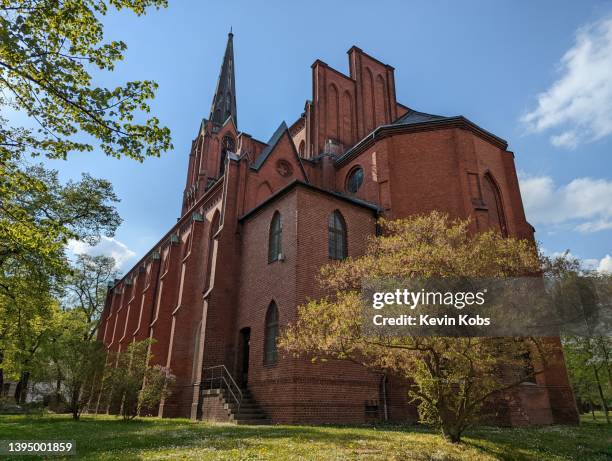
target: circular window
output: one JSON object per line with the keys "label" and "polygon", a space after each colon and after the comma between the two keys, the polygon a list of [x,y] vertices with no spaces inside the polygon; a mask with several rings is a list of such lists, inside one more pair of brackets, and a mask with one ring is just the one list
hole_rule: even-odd
{"label": "circular window", "polygon": [[293,169],[290,163],[285,160],[280,159],[282,160],[277,161],[276,165],[276,169],[279,174],[284,177],[288,177],[289,176],[293,173]]}
{"label": "circular window", "polygon": [[352,170],[349,174],[347,179],[346,188],[350,193],[356,193],[359,189],[363,183],[364,173],[363,168],[357,167]]}

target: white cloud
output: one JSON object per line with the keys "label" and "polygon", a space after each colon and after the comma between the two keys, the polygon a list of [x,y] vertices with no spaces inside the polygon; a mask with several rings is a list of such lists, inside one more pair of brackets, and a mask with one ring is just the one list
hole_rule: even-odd
{"label": "white cloud", "polygon": [[612,257],[608,253],[605,257],[600,260],[597,269],[600,272],[607,272],[612,273]]}
{"label": "white cloud", "polygon": [[562,135],[551,136],[550,140],[552,144],[556,147],[571,149],[575,149],[578,144],[578,137],[575,131],[570,131],[560,134]]}
{"label": "white cloud", "polygon": [[608,219],[601,219],[596,221],[588,222],[583,223],[577,226],[577,230],[582,231],[580,232],[586,233],[599,232],[597,231],[612,229],[612,220]]}
{"label": "white cloud", "polygon": [[128,248],[125,244],[114,238],[103,236],[100,241],[96,246],[91,246],[84,242],[72,240],[68,243],[68,250],[74,254],[103,255],[113,257],[116,262],[116,268],[119,269],[123,268],[124,264],[134,257],[136,253]]}
{"label": "white cloud", "polygon": [[550,176],[527,176],[520,174],[520,187],[526,212],[527,218],[532,224],[549,225],[571,224],[577,230],[584,233],[594,232],[608,229],[612,229],[612,180],[585,178],[577,178],[565,185],[557,186]]}
{"label": "white cloud", "polygon": [[612,134],[612,16],[579,29],[576,33],[575,43],[563,56],[559,65],[560,76],[551,87],[537,96],[537,108],[521,117],[521,121],[526,124],[530,131],[540,133],[549,130],[558,130],[550,139],[552,144],[558,147],[573,149],[583,142],[595,141]]}

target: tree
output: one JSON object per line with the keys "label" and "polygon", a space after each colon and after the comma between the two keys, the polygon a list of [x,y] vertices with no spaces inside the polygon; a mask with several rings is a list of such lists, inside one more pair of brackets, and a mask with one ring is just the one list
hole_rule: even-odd
{"label": "tree", "polygon": [[612,364],[610,357],[610,350],[612,350],[612,338],[599,336],[593,338],[589,337],[565,336],[563,342],[570,379],[577,396],[587,400],[591,409],[598,400],[605,414],[606,420],[610,424],[609,407],[609,401],[612,396],[612,381],[610,375],[610,368]]}
{"label": "tree", "polygon": [[[92,70],[113,71],[117,62],[121,60],[127,47],[123,41],[104,42],[104,29],[101,20],[111,8],[131,10],[139,16],[145,14],[149,7],[161,8],[167,5],[167,0],[0,0],[0,107],[5,113],[10,109],[25,113],[37,128],[15,127],[4,118],[0,119],[0,146],[5,154],[3,160],[19,158],[23,153],[42,154],[52,158],[65,158],[72,151],[91,151],[95,147],[88,141],[95,140],[104,153],[117,157],[125,156],[140,160],[148,156],[157,156],[171,147],[169,129],[160,126],[157,118],[151,117],[141,123],[135,121],[139,115],[149,112],[148,100],[153,98],[157,85],[151,81],[133,81],[112,89],[95,86]],[[77,132],[88,135],[77,140]]]}
{"label": "tree", "polygon": [[[95,243],[103,235],[112,236],[121,221],[113,206],[117,199],[109,182],[84,174],[80,181],[60,182],[56,171],[28,163],[31,158],[42,155],[52,159],[66,159],[71,152],[89,152],[97,148],[106,154],[117,158],[126,157],[141,161],[148,156],[157,156],[172,147],[168,128],[160,126],[158,119],[148,115],[157,85],[151,81],[135,81],[113,88],[98,87],[94,82],[104,71],[113,71],[116,63],[122,59],[127,46],[121,41],[105,42],[102,19],[111,9],[130,10],[140,17],[150,8],[166,7],[166,0],[0,0],[0,385],[5,366],[21,367],[20,389],[26,389],[31,365],[50,335],[47,322],[59,289],[70,272],[65,253],[65,245],[72,239]],[[97,307],[90,304],[80,308],[95,317]],[[19,124],[14,113],[28,117],[28,123]],[[93,339],[96,322],[87,333]]]}
{"label": "tree", "polygon": [[410,383],[410,395],[418,407],[421,421],[436,425],[451,442],[459,442],[465,429],[481,419],[483,408],[493,398],[543,371],[550,356],[547,343],[534,338],[426,337],[375,335],[365,334],[362,327],[364,302],[360,294],[363,279],[382,279],[466,277],[507,277],[540,273],[540,261],[534,244],[527,241],[504,237],[493,231],[476,234],[469,233],[469,221],[453,220],[435,211],[429,215],[391,221],[381,220],[382,235],[371,238],[365,255],[329,264],[321,269],[319,282],[328,294],[321,299],[309,301],[298,309],[298,319],[281,333],[280,346],[290,353],[325,359],[347,359],[361,364],[371,370],[399,375]]}
{"label": "tree", "polygon": [[[582,321],[584,329],[583,335],[563,334],[562,339],[570,380],[577,398],[586,400],[591,410],[597,401],[603,410],[608,423],[610,423],[609,404],[612,393],[612,338],[608,335],[611,322],[608,312],[612,311],[612,274],[597,272],[585,267],[580,260],[571,256],[568,250],[563,255],[552,257],[543,257],[544,274],[556,281],[559,293],[556,300],[556,304],[573,313],[577,312],[581,314],[574,322]],[[601,335],[602,326],[607,335]],[[599,318],[602,313],[605,318]]]}
{"label": "tree", "polygon": [[[65,245],[71,239],[84,241],[94,245],[102,235],[111,236],[122,221],[113,205],[119,201],[109,181],[94,178],[87,174],[83,175],[81,181],[73,181],[63,184],[58,180],[58,171],[45,169],[40,165],[21,168],[18,162],[10,161],[0,165],[3,174],[0,183],[0,268],[10,261],[16,262],[31,269],[44,270],[51,276],[55,277],[66,274],[67,266],[64,254]],[[8,292],[7,284],[3,283],[0,287]]]}
{"label": "tree", "polygon": [[[133,158],[141,161],[147,156],[159,156],[161,152],[171,148],[169,129],[160,126],[155,116],[139,122],[150,110],[148,102],[154,95],[156,84],[150,81],[136,81],[111,89],[95,86],[92,71],[113,71],[116,62],[122,60],[126,45],[120,41],[104,42],[104,29],[101,20],[111,8],[130,10],[141,16],[151,7],[166,7],[166,0],[0,0],[0,270],[11,260],[47,269],[52,277],[65,273],[67,267],[63,254],[65,244],[71,239],[94,241],[102,234],[112,235],[120,220],[111,203],[117,201],[109,182],[84,175],[81,181],[61,185],[56,172],[27,164],[28,157],[42,155],[52,158],[66,158],[71,151],[91,151],[97,146],[108,155]],[[25,114],[33,126],[20,126],[7,120],[7,112]],[[0,288],[11,296],[5,282],[7,277],[2,277]]]}
{"label": "tree", "polygon": [[61,311],[61,332],[47,344],[48,349],[44,355],[50,359],[47,366],[58,374],[57,379],[62,382],[55,387],[61,394],[65,394],[66,400],[72,413],[73,419],[78,420],[82,411],[87,405],[90,400],[95,379],[100,376],[103,370],[106,353],[104,346],[100,341],[93,340],[90,336],[91,325],[88,321],[84,312],[77,310]]}
{"label": "tree", "polygon": [[60,389],[65,389],[66,397],[74,419],[79,419],[81,412],[89,403],[96,380],[102,374],[106,353],[103,344],[95,339],[109,284],[116,278],[115,260],[111,257],[79,254],[65,281],[64,311],[60,321],[62,327],[60,334],[52,340],[46,352],[49,361],[46,366],[55,372],[57,394],[61,394]]}
{"label": "tree", "polygon": [[149,351],[153,340],[146,340],[131,343],[125,351],[109,355],[104,378],[104,384],[105,394],[110,395],[110,405],[118,409],[125,420],[130,420],[136,417],[141,409],[154,407],[170,395],[170,389],[175,379],[168,368],[157,365],[151,365],[152,356]]}
{"label": "tree", "polygon": [[[161,127],[155,116],[137,124],[137,117],[150,111],[148,100],[154,97],[156,83],[149,81],[136,81],[111,89],[94,86],[91,70],[112,71],[116,62],[122,60],[126,45],[122,41],[103,42],[103,26],[101,19],[111,8],[131,10],[138,15],[144,15],[149,7],[166,7],[166,0],[0,0],[0,179],[0,268],[8,258],[36,257],[56,271],[65,268],[60,254],[69,239],[89,240],[105,233],[110,236],[119,223],[118,216],[109,212],[107,202],[117,201],[108,182],[84,175],[82,181],[60,185],[55,171],[45,169],[41,166],[28,166],[26,157],[44,155],[50,158],[66,158],[71,151],[92,151],[95,144],[107,155],[132,158],[141,161],[147,156],[159,156],[161,152],[171,148],[169,129]],[[36,127],[15,126],[6,119],[6,113],[15,111],[25,114]]]}
{"label": "tree", "polygon": [[108,284],[114,281],[118,275],[114,258],[102,255],[95,256],[80,254],[73,265],[71,273],[67,278],[66,285],[66,296],[65,303],[68,309],[76,310],[82,314],[85,327],[83,340],[92,341],[98,330],[98,322],[103,310],[108,290]]}
{"label": "tree", "polygon": [[[24,358],[26,344],[41,333],[29,328],[39,324],[46,327],[52,301],[57,297],[60,289],[70,271],[65,252],[66,243],[71,239],[95,243],[101,234],[112,235],[121,221],[113,205],[118,201],[109,182],[84,175],[81,181],[63,184],[59,181],[57,172],[39,166],[20,168],[16,162],[11,161],[0,166],[3,171],[10,170],[9,174],[0,176],[0,254],[0,370],[4,369],[4,360],[14,364],[25,362],[10,358],[11,352]],[[35,345],[28,350],[36,352],[40,346]]]}
{"label": "tree", "polygon": [[50,332],[54,326],[54,315],[59,309],[59,304],[52,294],[52,283],[49,276],[43,271],[23,265],[13,260],[3,266],[1,276],[3,289],[0,289],[0,378],[4,379],[4,372],[18,380],[15,398],[18,402],[24,402],[28,384],[33,371],[39,366],[38,362],[41,346],[48,340]]}

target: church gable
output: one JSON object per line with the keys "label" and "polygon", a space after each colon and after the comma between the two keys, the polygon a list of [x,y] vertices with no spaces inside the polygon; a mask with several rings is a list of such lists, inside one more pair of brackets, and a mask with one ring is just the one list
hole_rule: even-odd
{"label": "church gable", "polygon": [[287,125],[283,121],[270,140],[266,148],[258,155],[250,166],[248,179],[247,194],[248,208],[252,208],[280,189],[296,179],[308,183],[308,179],[289,132]]}

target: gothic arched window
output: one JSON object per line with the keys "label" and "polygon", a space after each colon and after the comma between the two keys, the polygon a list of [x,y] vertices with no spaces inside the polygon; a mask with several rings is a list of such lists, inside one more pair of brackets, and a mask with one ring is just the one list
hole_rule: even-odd
{"label": "gothic arched window", "polygon": [[341,260],[347,257],[347,237],[345,220],[340,212],[337,210],[329,215],[328,226],[328,250],[329,258],[339,260]]}
{"label": "gothic arched window", "polygon": [[268,263],[270,263],[279,260],[282,254],[282,219],[280,214],[277,210],[274,214],[270,225],[269,234]]}
{"label": "gothic arched window", "polygon": [[218,209],[214,214],[209,226],[207,252],[207,259],[205,285],[204,290],[206,291],[211,288],[212,282],[211,278],[212,272],[213,259],[214,245],[215,235],[219,229],[220,217]]}
{"label": "gothic arched window", "polygon": [[197,327],[195,331],[193,341],[194,345],[194,349],[192,367],[192,383],[196,383],[199,377],[198,374],[198,359],[199,355],[200,341],[201,329],[202,323],[200,322]]}
{"label": "gothic arched window", "polygon": [[299,147],[298,152],[300,156],[303,156],[305,153],[305,142],[306,141],[302,140],[299,145]]}
{"label": "gothic arched window", "polygon": [[235,142],[232,136],[227,135],[222,138],[222,145],[220,158],[219,171],[219,176],[222,176],[224,173],[225,162],[227,157],[228,152],[235,152]]}
{"label": "gothic arched window", "polygon": [[269,306],[266,313],[265,322],[264,345],[264,364],[271,364],[276,363],[278,354],[277,345],[277,341],[279,329],[279,316],[278,309],[275,302],[272,301]]}
{"label": "gothic arched window", "polygon": [[484,201],[488,208],[489,216],[489,227],[499,230],[502,235],[507,236],[507,231],[506,222],[501,199],[501,195],[498,187],[491,175],[488,173],[484,175],[483,186],[483,195]]}

